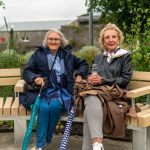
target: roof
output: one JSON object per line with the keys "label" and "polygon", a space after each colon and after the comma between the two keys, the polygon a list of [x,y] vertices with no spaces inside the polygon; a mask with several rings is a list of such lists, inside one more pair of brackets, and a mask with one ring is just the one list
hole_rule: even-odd
{"label": "roof", "polygon": [[[78,17],[78,21],[81,23],[88,22],[89,20],[89,14],[84,14],[79,16]],[[101,14],[99,13],[93,13],[93,22],[98,22],[100,18]]]}
{"label": "roof", "polygon": [[[12,22],[8,23],[8,27],[9,29],[13,26],[14,31],[34,31],[41,30],[39,31],[46,30],[50,30],[48,29],[53,28],[60,29],[62,25],[66,25],[72,22],[72,20],[57,20],[55,21],[42,21],[26,22]],[[6,28],[6,26],[4,25],[2,26],[0,26],[0,31],[7,31]]]}

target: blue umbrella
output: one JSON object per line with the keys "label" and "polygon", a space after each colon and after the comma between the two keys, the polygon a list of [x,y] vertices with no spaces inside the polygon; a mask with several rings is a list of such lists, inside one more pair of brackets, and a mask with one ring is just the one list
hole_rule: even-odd
{"label": "blue umbrella", "polygon": [[74,109],[74,107],[72,107],[71,112],[70,110],[68,118],[65,129],[63,136],[61,140],[61,142],[59,150],[66,150],[67,142],[68,144],[70,134],[71,128],[72,123],[75,116]]}
{"label": "blue umbrella", "polygon": [[27,150],[28,143],[29,143],[32,132],[32,128],[33,129],[36,117],[36,115],[38,111],[40,100],[40,95],[42,90],[42,86],[41,86],[38,96],[36,98],[35,102],[32,106],[32,112],[29,123],[28,122],[28,127],[24,138],[22,146],[22,150]]}

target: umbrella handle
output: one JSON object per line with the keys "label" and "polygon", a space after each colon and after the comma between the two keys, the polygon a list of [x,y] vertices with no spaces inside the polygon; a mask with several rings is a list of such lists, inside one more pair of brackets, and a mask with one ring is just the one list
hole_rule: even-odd
{"label": "umbrella handle", "polygon": [[39,94],[38,95],[40,96],[43,89],[43,88],[42,84],[39,91]]}

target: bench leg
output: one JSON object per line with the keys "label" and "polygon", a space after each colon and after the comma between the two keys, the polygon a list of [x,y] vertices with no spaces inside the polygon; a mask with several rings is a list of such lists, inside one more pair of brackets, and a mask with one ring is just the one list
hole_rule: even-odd
{"label": "bench leg", "polygon": [[140,130],[133,130],[133,143],[132,141],[133,145],[133,148],[131,149],[136,150],[150,150],[150,127],[146,127],[148,128],[144,128]]}
{"label": "bench leg", "polygon": [[27,120],[23,119],[17,119],[15,120],[14,121],[14,140],[15,144],[22,144],[24,138],[25,132],[26,134],[27,124]]}

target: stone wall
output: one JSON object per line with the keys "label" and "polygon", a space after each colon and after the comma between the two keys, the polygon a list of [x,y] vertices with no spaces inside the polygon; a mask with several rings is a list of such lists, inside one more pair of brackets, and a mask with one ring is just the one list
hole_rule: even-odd
{"label": "stone wall", "polygon": [[[35,49],[35,47],[41,45],[43,41],[45,34],[48,31],[31,31],[23,32],[25,31],[21,31],[17,32],[14,32],[14,36],[16,41],[15,40],[16,46],[16,50],[26,52],[24,51],[28,51],[32,49]],[[1,32],[1,37],[4,37],[5,38],[5,42],[4,43],[0,43],[0,50],[4,50],[7,49],[7,44],[5,44],[9,42],[9,36],[8,32]],[[26,36],[28,40],[24,40],[24,39]]]}
{"label": "stone wall", "polygon": [[[89,37],[88,39],[89,33],[89,26],[86,24],[83,24],[79,25],[75,25],[63,26],[62,25],[61,30],[69,41],[70,45],[72,45],[74,51],[79,50],[84,46],[89,45]],[[24,52],[35,49],[36,46],[42,45],[42,44],[45,34],[48,31],[31,31],[23,32],[25,31],[20,31],[18,32],[14,32],[14,34],[16,41],[16,50]],[[96,25],[98,24],[94,25],[93,26],[93,37],[94,45],[99,47],[98,38],[99,40],[99,32],[101,28],[101,25]],[[9,35],[8,32],[1,32],[1,37],[3,37],[6,39],[5,42],[0,44],[0,50],[3,50],[7,48],[8,39]],[[23,41],[24,36],[25,37],[28,37],[28,40]]]}
{"label": "stone wall", "polygon": [[[82,48],[84,46],[89,45],[89,26],[84,24],[85,25],[75,26],[62,26],[61,30],[69,41],[71,45],[72,45],[74,50],[78,50]],[[98,47],[99,47],[99,35],[100,29],[103,27],[100,25],[94,25],[93,28],[93,44]]]}

